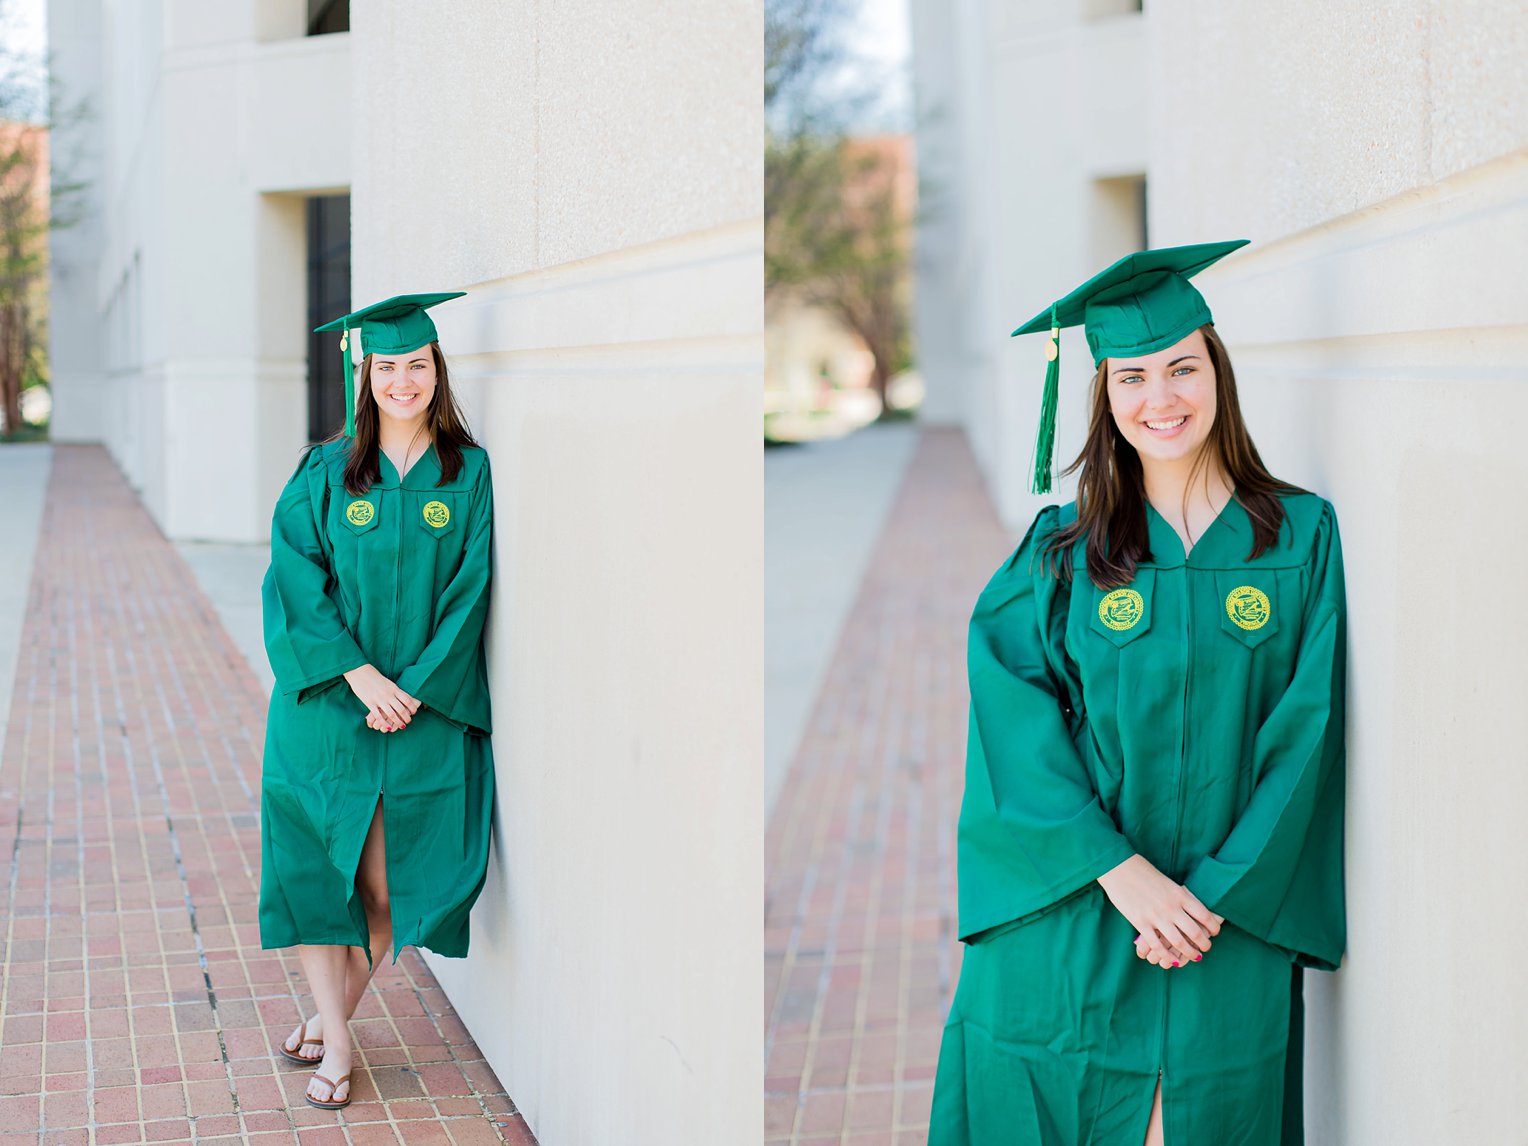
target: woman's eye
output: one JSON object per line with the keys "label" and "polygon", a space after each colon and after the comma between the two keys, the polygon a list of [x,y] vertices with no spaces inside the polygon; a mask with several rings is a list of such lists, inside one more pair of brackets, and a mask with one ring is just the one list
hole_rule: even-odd
{"label": "woman's eye", "polygon": [[1121,378],[1121,383],[1128,384],[1138,383],[1142,381],[1142,376],[1136,375],[1132,375]]}
{"label": "woman's eye", "polygon": [[1190,366],[1184,366],[1179,368],[1174,371],[1174,375],[1192,373],[1194,368]]}

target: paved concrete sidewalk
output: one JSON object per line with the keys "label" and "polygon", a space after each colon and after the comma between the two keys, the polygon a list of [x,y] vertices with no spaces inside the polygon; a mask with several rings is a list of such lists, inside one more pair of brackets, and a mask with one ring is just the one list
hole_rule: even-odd
{"label": "paved concrete sidewalk", "polygon": [[842,1146],[922,1146],[926,1139],[934,1066],[959,960],[955,934],[954,836],[963,776],[967,695],[964,664],[967,619],[978,592],[1015,543],[997,521],[962,435],[952,430],[924,431],[872,556],[766,833],[766,1143],[838,1143]]}
{"label": "paved concrete sidewalk", "polygon": [[301,1100],[309,1072],[273,1054],[305,1004],[296,953],[260,951],[256,918],[259,858],[258,791],[265,696],[187,567],[155,527],[102,449],[56,446],[29,591],[0,788],[0,853],[12,857],[0,926],[0,1146],[136,1142],[531,1143],[531,1134],[422,960],[410,949],[395,967],[384,963],[353,1024],[358,1047],[352,1105],[340,1114],[312,1109]]}
{"label": "paved concrete sidewalk", "polygon": [[27,593],[52,457],[52,446],[41,442],[0,446],[0,539],[0,585],[6,589],[0,593],[0,775],[3,775],[7,725],[15,681],[16,660],[26,613]]}
{"label": "paved concrete sidewalk", "polygon": [[795,752],[868,562],[918,440],[918,429],[906,423],[867,427],[847,437],[765,451],[765,813],[768,817]]}

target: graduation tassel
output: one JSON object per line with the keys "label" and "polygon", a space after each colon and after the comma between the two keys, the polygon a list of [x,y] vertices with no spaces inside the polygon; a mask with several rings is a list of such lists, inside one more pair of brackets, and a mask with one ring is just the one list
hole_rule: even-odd
{"label": "graduation tassel", "polygon": [[348,330],[342,330],[340,345],[342,355],[346,410],[345,437],[355,438],[355,418],[354,371],[349,353]]}
{"label": "graduation tassel", "polygon": [[1052,490],[1052,463],[1054,453],[1057,409],[1059,396],[1059,327],[1056,307],[1052,305],[1051,330],[1046,347],[1047,365],[1035,450],[1034,469],[1031,492],[1037,494],[1049,494]]}

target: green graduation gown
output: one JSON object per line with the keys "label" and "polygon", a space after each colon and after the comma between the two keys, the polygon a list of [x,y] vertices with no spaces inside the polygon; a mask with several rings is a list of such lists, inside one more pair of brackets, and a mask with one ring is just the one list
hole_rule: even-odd
{"label": "green graduation gown", "polygon": [[[1070,585],[1046,573],[1037,555],[1052,533],[1075,517],[1075,505],[1044,508],[1023,543],[980,595],[971,623],[968,652],[971,703],[965,791],[958,830],[959,934],[967,946],[936,1073],[929,1146],[1141,1146],[1160,1070],[1166,1146],[1288,1146],[1302,1142],[1300,967],[1336,970],[1345,942],[1342,855],[1344,784],[1344,588],[1336,518],[1324,499],[1300,492],[1281,499],[1287,514],[1278,544],[1253,560],[1250,518],[1234,498],[1185,557],[1177,533],[1148,507],[1150,554],[1128,587],[1106,593],[1090,583],[1080,540]],[[1133,928],[1112,905],[1095,878],[1138,852],[1227,920],[1203,961],[1166,971],[1136,957]]]}
{"label": "green graduation gown", "polygon": [[[485,880],[494,785],[483,633],[489,598],[492,504],[489,463],[482,449],[464,449],[463,466],[454,481],[437,487],[441,472],[433,446],[400,479],[390,460],[380,455],[381,480],[359,498],[345,491],[342,472],[349,442],[341,440],[314,448],[298,466],[278,500],[272,524],[272,560],[263,584],[264,639],[276,681],[270,701],[262,780],[262,869],[258,918],[263,949],[303,943],[369,946],[366,917],[354,884],[362,847],[378,798],[382,797],[394,959],[408,943],[458,958],[468,951],[468,916]],[[343,679],[342,673],[369,662],[422,704],[400,732],[378,733],[365,725],[366,710]]]}

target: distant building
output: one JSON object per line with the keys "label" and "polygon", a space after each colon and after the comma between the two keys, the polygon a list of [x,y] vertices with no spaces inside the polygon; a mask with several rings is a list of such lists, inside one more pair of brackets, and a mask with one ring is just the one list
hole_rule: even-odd
{"label": "distant building", "polygon": [[[772,293],[766,309],[766,412],[781,415],[810,437],[802,418],[831,412],[845,426],[873,418],[880,407],[874,395],[874,357],[863,335],[835,309],[805,301],[784,290]],[[889,182],[896,217],[907,229],[906,283],[901,284],[909,322],[912,285],[911,229],[917,208],[917,175],[913,136],[905,134],[855,136],[845,141],[846,162],[870,164],[861,189],[876,194]],[[851,183],[846,208],[853,211],[856,189]]]}

